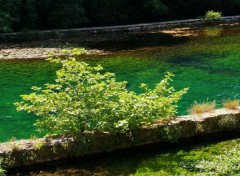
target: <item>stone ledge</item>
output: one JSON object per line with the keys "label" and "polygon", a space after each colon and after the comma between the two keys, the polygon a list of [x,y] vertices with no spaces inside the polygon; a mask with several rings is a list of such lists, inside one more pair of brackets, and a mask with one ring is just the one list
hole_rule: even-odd
{"label": "stone ledge", "polygon": [[124,134],[94,133],[82,133],[80,137],[76,140],[70,137],[58,137],[49,139],[47,138],[41,138],[33,140],[24,140],[2,143],[0,145],[0,157],[6,158],[10,168],[33,165],[47,162],[63,160],[68,158],[85,156],[98,153],[114,151],[118,149],[123,149],[131,147],[162,142],[176,141],[178,139],[202,135],[206,135],[215,133],[240,129],[240,110],[233,110],[219,109],[211,113],[207,113],[202,115],[190,115],[177,117],[175,120],[167,123],[157,123],[148,128],[144,128],[134,131],[131,136]]}
{"label": "stone ledge", "polygon": [[[82,43],[84,40],[84,36],[87,36],[87,38],[95,38],[97,34],[126,32],[129,33],[139,33],[154,30],[165,29],[169,29],[179,27],[191,27],[205,25],[206,23],[204,20],[200,19],[188,19],[186,20],[182,20],[168,21],[152,23],[147,23],[127,25],[110,26],[94,27],[87,28],[65,29],[56,30],[34,31],[24,32],[6,33],[0,34],[0,40],[5,41],[17,41],[19,40],[24,41],[28,40],[29,35],[31,40],[40,38],[41,40],[44,39],[44,40],[52,38],[57,38],[77,36],[80,40],[83,36]],[[240,21],[240,16],[225,16],[215,24],[224,24],[239,23]]]}

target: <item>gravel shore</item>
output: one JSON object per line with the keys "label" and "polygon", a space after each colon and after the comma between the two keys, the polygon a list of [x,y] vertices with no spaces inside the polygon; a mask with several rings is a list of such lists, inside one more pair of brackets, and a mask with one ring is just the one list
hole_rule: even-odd
{"label": "gravel shore", "polygon": [[[63,49],[71,49],[76,47],[80,47],[75,44],[71,44],[57,43],[54,42],[52,43],[48,41],[45,41],[41,42],[37,42],[17,43],[19,44],[11,43],[0,43],[0,60],[19,59],[44,59],[48,58],[50,53],[60,56],[63,55],[62,52]],[[107,51],[92,49],[87,49],[87,55],[107,55],[112,53],[108,51]]]}

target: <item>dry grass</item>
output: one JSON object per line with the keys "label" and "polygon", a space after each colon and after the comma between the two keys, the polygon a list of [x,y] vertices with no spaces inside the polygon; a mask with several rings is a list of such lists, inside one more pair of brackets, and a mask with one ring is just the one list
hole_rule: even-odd
{"label": "dry grass", "polygon": [[225,100],[223,103],[223,107],[229,109],[233,110],[237,110],[240,104],[240,100]]}
{"label": "dry grass", "polygon": [[213,100],[213,102],[209,102],[199,103],[196,102],[192,105],[191,106],[189,110],[188,109],[189,114],[201,114],[214,111],[215,109],[216,104]]}

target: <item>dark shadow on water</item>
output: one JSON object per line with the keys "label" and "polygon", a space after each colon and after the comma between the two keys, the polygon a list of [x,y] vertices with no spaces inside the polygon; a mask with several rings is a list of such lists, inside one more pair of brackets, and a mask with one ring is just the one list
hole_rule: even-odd
{"label": "dark shadow on water", "polygon": [[89,48],[94,48],[105,50],[115,51],[124,50],[131,50],[148,47],[164,46],[167,47],[181,44],[189,40],[189,37],[175,37],[171,35],[162,33],[147,33],[143,34],[135,34],[129,35],[125,37],[118,37],[108,40],[100,42],[85,43],[84,45]]}
{"label": "dark shadow on water", "polygon": [[165,46],[171,46],[181,44],[187,41],[190,37],[174,37],[169,34],[165,34],[160,32],[156,33],[139,33],[133,34],[135,33],[122,32],[124,33],[112,33],[100,34],[95,36],[91,36],[86,39],[82,39],[78,36],[66,38],[53,39],[38,41],[37,40],[28,42],[4,43],[0,43],[0,49],[13,48],[20,48],[18,49],[25,48],[57,48],[80,47],[92,49],[106,50],[110,51],[129,50],[137,49],[146,47]]}

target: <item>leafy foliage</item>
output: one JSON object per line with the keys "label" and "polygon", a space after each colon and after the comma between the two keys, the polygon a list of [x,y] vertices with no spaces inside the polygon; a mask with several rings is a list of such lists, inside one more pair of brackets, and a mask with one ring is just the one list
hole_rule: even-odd
{"label": "leafy foliage", "polygon": [[21,4],[21,14],[20,19],[22,24],[22,28],[25,29],[33,29],[37,27],[37,23],[38,17],[37,11],[36,0],[23,0]]}
{"label": "leafy foliage", "polygon": [[0,169],[0,176],[5,176],[5,170],[1,168]]}
{"label": "leafy foliage", "polygon": [[240,172],[240,146],[239,144],[235,146],[229,151],[225,151],[221,154],[219,155],[215,155],[210,159],[206,160],[204,159],[197,162],[195,167],[208,174],[217,175],[232,175],[239,174]]}
{"label": "leafy foliage", "polygon": [[5,172],[7,172],[1,167],[3,167],[2,164],[3,160],[4,159],[0,158],[0,176],[5,176]]}
{"label": "leafy foliage", "polygon": [[169,13],[169,8],[160,0],[148,0],[144,2],[144,6],[145,10],[149,16],[150,15],[152,17],[161,16]]}
{"label": "leafy foliage", "polygon": [[165,176],[172,175],[196,176],[203,175],[240,175],[240,167],[239,163],[240,157],[240,139],[234,140],[229,140],[215,144],[207,145],[200,144],[200,146],[189,149],[183,150],[176,152],[172,152],[155,155],[142,162],[137,166],[136,173],[131,175],[141,176],[148,175],[157,175]]}
{"label": "leafy foliage", "polygon": [[195,152],[195,158],[192,158],[188,157],[187,160],[183,161],[181,164],[185,166],[188,169],[196,172],[199,173],[210,175],[239,175],[240,171],[240,164],[239,166],[240,158],[240,148],[239,139],[236,140],[228,141],[220,143],[211,147],[208,147],[199,152]]}
{"label": "leafy foliage", "polygon": [[4,32],[8,32],[12,31],[11,20],[11,18],[9,14],[7,13],[3,13],[5,12],[0,11],[0,31]]}
{"label": "leafy foliage", "polygon": [[86,21],[87,23],[87,19],[85,16],[85,10],[82,6],[82,1],[70,0],[62,0],[58,3],[54,2],[56,1],[50,1],[52,2],[49,9],[49,13],[46,19],[45,19],[48,26],[56,28],[64,28],[75,27],[75,25],[80,25],[85,23]]}
{"label": "leafy foliage", "polygon": [[204,17],[204,20],[208,22],[214,22],[220,20],[222,16],[222,13],[220,12],[215,12],[212,10],[208,11],[207,11]]}
{"label": "leafy foliage", "polygon": [[1,32],[17,31],[25,29],[34,29],[38,28],[41,29],[64,28],[80,27],[87,24],[92,25],[114,24],[134,22],[148,22],[172,18],[195,18],[204,14],[208,9],[212,9],[215,11],[220,11],[227,15],[236,15],[239,13],[240,5],[240,0],[215,0],[211,1],[207,0],[141,0],[134,1],[124,0],[110,0],[106,1],[100,0],[58,0],[57,2],[53,0],[43,0],[39,1],[35,0],[0,0],[0,22]]}
{"label": "leafy foliage", "polygon": [[20,0],[10,0],[12,1],[4,0],[0,0],[0,32],[10,32],[12,31],[14,26],[13,23],[15,23],[19,21],[20,15],[19,11],[20,7]]}
{"label": "leafy foliage", "polygon": [[[121,1],[111,0],[106,1],[96,0],[89,0],[84,2],[84,7],[89,10],[86,10],[88,18],[89,16],[90,21],[97,24],[106,23],[112,23],[113,21],[117,21],[125,18],[125,15],[123,11],[124,11],[127,13],[129,13],[125,10],[130,7],[123,7],[123,3]],[[125,14],[128,15],[130,15],[129,14]],[[109,10],[110,9],[112,10]]]}
{"label": "leafy foliage", "polygon": [[140,95],[126,89],[127,82],[117,82],[114,73],[104,73],[101,66],[92,67],[83,62],[76,62],[75,57],[82,52],[75,49],[73,54],[68,56],[66,60],[62,60],[55,58],[50,59],[51,62],[62,64],[62,68],[56,72],[57,78],[54,84],[46,84],[44,89],[37,87],[32,87],[34,93],[27,95],[22,95],[23,101],[16,103],[17,109],[33,113],[42,117],[37,120],[36,125],[41,129],[45,130],[49,135],[56,134],[76,134],[80,131],[102,131],[119,132],[133,130],[140,127],[149,125],[159,118],[167,118],[172,116],[176,113],[177,103],[181,97],[187,90],[174,91],[174,88],[169,86],[169,81],[171,81],[172,74],[168,73],[162,81],[156,85],[155,89],[149,89],[146,84],[141,84],[141,88],[145,91]]}

